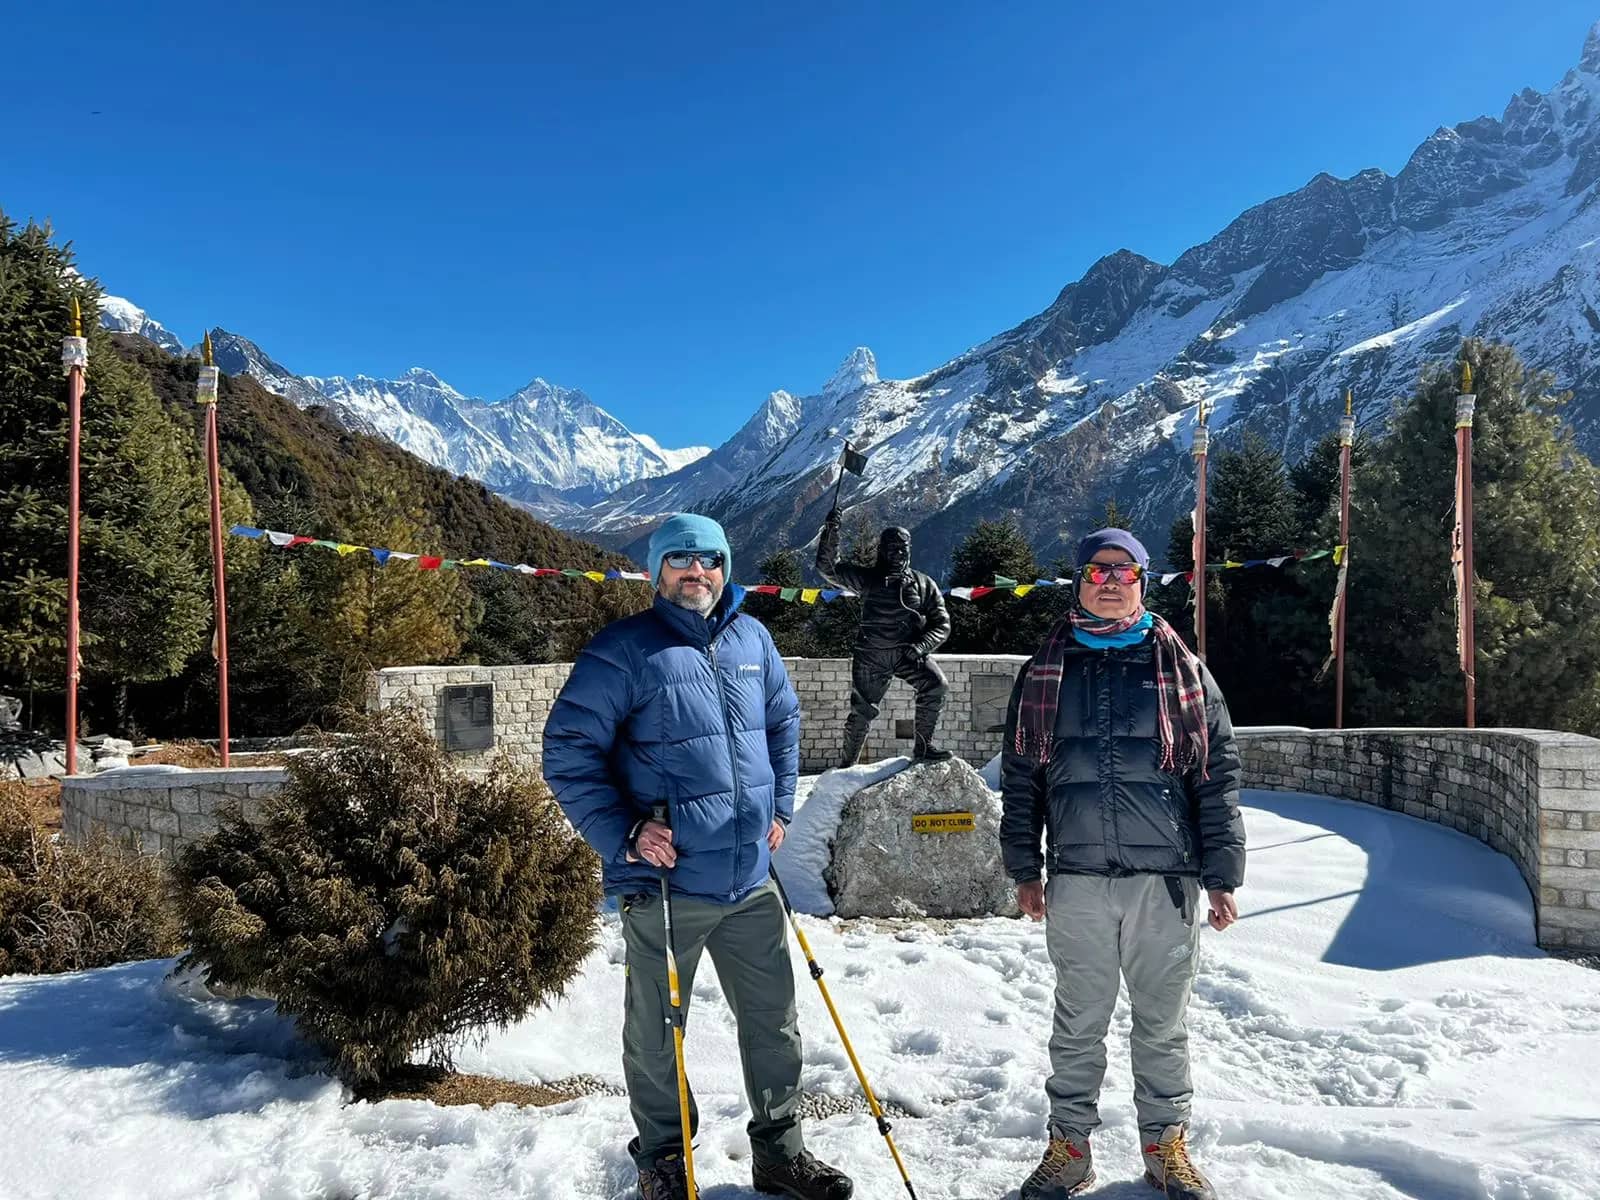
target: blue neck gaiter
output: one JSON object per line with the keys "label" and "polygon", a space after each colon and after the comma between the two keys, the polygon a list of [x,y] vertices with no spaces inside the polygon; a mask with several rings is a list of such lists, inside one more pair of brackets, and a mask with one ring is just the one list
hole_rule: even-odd
{"label": "blue neck gaiter", "polygon": [[1075,627],[1073,633],[1076,640],[1084,646],[1097,649],[1117,648],[1137,645],[1148,636],[1153,626],[1153,615],[1147,611],[1133,626],[1123,632],[1112,635],[1097,635]]}

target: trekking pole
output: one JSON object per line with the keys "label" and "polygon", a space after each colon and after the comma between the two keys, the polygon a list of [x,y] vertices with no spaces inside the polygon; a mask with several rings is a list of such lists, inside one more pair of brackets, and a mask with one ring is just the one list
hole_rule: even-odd
{"label": "trekking pole", "polygon": [[[685,1023],[675,954],[670,893],[667,870],[663,868],[659,871],[665,933],[666,960],[671,1014],[668,1019],[673,1029],[680,1117],[688,1200],[699,1200],[694,1170],[689,1095],[684,1056],[684,1035]],[[651,813],[655,821],[670,828],[666,806],[656,806]]]}
{"label": "trekking pole", "polygon": [[912,1199],[916,1200],[916,1193],[904,1163],[892,1137],[892,1126],[885,1115],[865,1075],[823,978],[824,971],[815,958],[775,868],[769,864],[769,873],[776,886],[789,921],[808,965],[809,973],[816,983],[840,1036],[850,1062],[854,1069],[872,1114],[900,1173],[906,1188]]}

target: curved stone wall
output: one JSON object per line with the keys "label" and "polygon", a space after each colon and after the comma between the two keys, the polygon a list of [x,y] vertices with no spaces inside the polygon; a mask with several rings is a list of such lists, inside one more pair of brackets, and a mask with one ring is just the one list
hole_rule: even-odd
{"label": "curved stone wall", "polygon": [[1369,803],[1448,826],[1476,838],[1511,858],[1529,885],[1535,904],[1539,944],[1546,947],[1600,949],[1600,740],[1575,734],[1537,730],[1400,729],[1239,731],[1246,786],[1329,795]]}

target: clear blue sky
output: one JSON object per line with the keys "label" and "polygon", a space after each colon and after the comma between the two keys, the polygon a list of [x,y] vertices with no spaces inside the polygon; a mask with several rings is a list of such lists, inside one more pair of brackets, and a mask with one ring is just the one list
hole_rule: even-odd
{"label": "clear blue sky", "polygon": [[1282,0],[1006,3],[604,4],[377,3],[105,4],[90,0],[66,18],[44,3],[7,5],[0,205],[12,218],[48,218],[77,245],[83,267],[191,341],[209,324],[244,333],[297,373],[390,375],[424,364],[469,394],[504,396],[536,375],[582,389],[628,424],[673,446],[723,440],[775,388],[814,393],[855,344],[872,346],[885,376],[916,375],[1040,310],[1101,255],[1125,246],[1166,263],[1251,205],[1327,171],[1343,176],[1374,165],[1395,173],[1434,127],[1500,111],[1517,88],[1549,89],[1577,59],[1600,6],[1564,0],[1350,0],[1338,5],[1289,5]]}

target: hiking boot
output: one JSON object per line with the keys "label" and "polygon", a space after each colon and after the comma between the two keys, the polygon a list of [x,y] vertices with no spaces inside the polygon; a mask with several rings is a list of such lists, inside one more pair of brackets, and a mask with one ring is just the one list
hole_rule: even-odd
{"label": "hiking boot", "polygon": [[1018,1200],[1063,1200],[1087,1190],[1096,1180],[1088,1139],[1060,1137],[1052,1135],[1042,1160],[1021,1186]]}
{"label": "hiking boot", "polygon": [[838,767],[842,769],[856,766],[859,760],[866,740],[867,732],[865,728],[858,731],[847,726],[845,734],[845,741]]}
{"label": "hiking boot", "polygon": [[1146,1168],[1145,1181],[1164,1193],[1168,1200],[1217,1200],[1209,1182],[1190,1161],[1185,1140],[1186,1126],[1174,1125],[1165,1128],[1157,1141],[1146,1143],[1143,1150],[1143,1160]]}
{"label": "hiking boot", "polygon": [[941,762],[950,760],[953,756],[953,752],[935,747],[929,738],[919,735],[915,738],[914,745],[913,760],[921,762]]}
{"label": "hiking boot", "polygon": [[638,1185],[640,1200],[688,1200],[688,1189],[685,1163],[682,1154],[671,1154],[658,1159],[652,1168],[639,1170]]}
{"label": "hiking boot", "polygon": [[776,1166],[763,1167],[758,1165],[753,1169],[753,1186],[757,1191],[767,1194],[789,1197],[793,1200],[849,1200],[853,1193],[853,1182],[840,1171],[819,1161],[806,1150]]}

